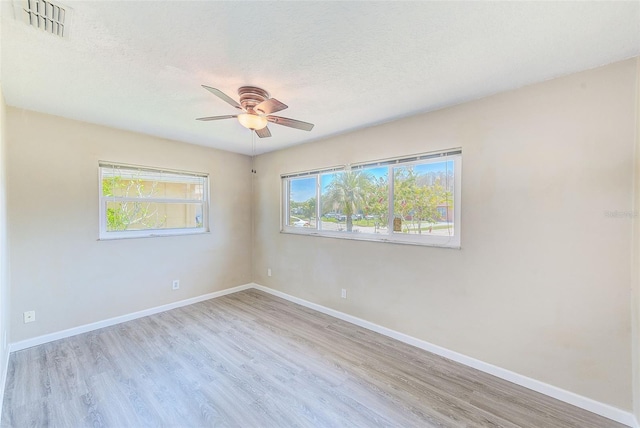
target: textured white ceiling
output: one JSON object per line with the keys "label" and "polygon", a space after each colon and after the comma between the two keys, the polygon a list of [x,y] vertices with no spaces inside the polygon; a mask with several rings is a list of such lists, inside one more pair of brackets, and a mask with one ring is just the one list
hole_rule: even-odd
{"label": "textured white ceiling", "polygon": [[315,123],[311,133],[270,124],[272,138],[256,139],[258,154],[421,112],[432,110],[577,71],[640,55],[640,2],[301,2],[63,1],[74,10],[70,39],[58,39],[13,19],[13,3],[3,1],[1,82],[7,104],[94,123],[247,154],[251,154],[251,136],[235,121],[197,122],[196,117],[231,114],[237,111],[200,87],[204,84],[221,89],[237,100],[237,87],[250,84],[264,88],[290,108],[276,114]]}

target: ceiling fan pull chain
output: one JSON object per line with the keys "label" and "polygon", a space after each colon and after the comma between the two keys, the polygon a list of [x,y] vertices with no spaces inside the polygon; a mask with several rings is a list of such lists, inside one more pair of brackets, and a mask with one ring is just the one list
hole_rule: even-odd
{"label": "ceiling fan pull chain", "polygon": [[251,170],[252,174],[256,174],[255,163],[255,132],[254,132],[250,130],[252,141],[251,145],[252,144],[251,148],[252,152],[251,163]]}

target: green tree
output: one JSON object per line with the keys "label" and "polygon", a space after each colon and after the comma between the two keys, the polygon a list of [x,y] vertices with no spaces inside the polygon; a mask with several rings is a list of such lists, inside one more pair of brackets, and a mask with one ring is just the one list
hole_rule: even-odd
{"label": "green tree", "polygon": [[[158,219],[157,207],[145,202],[117,201],[106,208],[107,231],[120,231],[125,230],[137,225],[143,226],[143,228],[160,228],[166,219],[166,215]],[[112,197],[116,196],[123,197],[134,196],[139,197],[150,196],[156,193],[157,182],[152,182],[148,189],[145,183],[150,183],[140,179],[124,179],[119,176],[114,176],[103,179],[102,188],[104,197]]]}
{"label": "green tree", "polygon": [[303,202],[301,206],[303,215],[309,219],[310,220],[312,219],[311,218],[315,216],[316,212],[316,196],[309,198],[307,201]]}
{"label": "green tree", "polygon": [[309,220],[316,215],[316,197],[314,196],[305,201],[301,202],[290,200],[289,206],[290,210],[290,214],[295,214],[303,217]]}
{"label": "green tree", "polygon": [[353,214],[362,209],[365,205],[365,198],[370,184],[371,178],[368,173],[361,171],[348,171],[335,174],[333,179],[329,184],[325,192],[322,196],[322,200],[324,207],[324,211],[339,210],[346,216],[346,229],[350,232],[353,228]]}
{"label": "green tree", "polygon": [[440,214],[437,209],[439,205],[444,204],[448,201],[452,200],[451,193],[445,190],[441,183],[440,179],[436,179],[434,184],[430,185],[426,184],[425,176],[421,174],[416,173],[412,167],[405,168],[396,168],[394,178],[394,214],[402,218],[404,224],[410,219],[411,228],[404,229],[407,232],[415,231],[421,235],[423,222],[434,224],[438,222],[440,218]]}
{"label": "green tree", "polygon": [[365,215],[371,215],[375,217],[374,223],[375,231],[377,232],[381,224],[388,224],[388,183],[387,176],[382,176],[377,178],[373,177],[370,179],[367,188],[363,210]]}
{"label": "green tree", "polygon": [[394,216],[401,218],[404,224],[409,217],[410,219],[414,209],[414,197],[417,187],[417,175],[412,168],[402,167],[404,168],[396,168],[394,172]]}

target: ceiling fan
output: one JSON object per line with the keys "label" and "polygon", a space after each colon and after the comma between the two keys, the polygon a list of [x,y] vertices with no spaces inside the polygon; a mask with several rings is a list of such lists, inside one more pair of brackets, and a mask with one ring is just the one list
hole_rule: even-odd
{"label": "ceiling fan", "polygon": [[271,115],[271,114],[288,108],[288,106],[275,99],[270,97],[268,92],[260,88],[252,86],[243,86],[238,89],[240,104],[218,89],[203,85],[201,86],[235,108],[245,112],[234,115],[227,115],[197,118],[196,120],[204,121],[208,121],[237,118],[241,125],[256,132],[260,138],[270,137],[271,134],[267,126],[269,122],[280,125],[302,130],[309,131],[313,128],[313,124],[293,119]]}

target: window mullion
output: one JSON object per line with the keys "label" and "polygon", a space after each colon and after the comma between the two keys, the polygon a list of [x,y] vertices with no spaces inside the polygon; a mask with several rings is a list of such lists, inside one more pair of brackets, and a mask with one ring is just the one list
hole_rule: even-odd
{"label": "window mullion", "polygon": [[394,207],[394,189],[393,170],[393,166],[388,166],[388,180],[387,178],[388,185],[388,216],[387,233],[390,237],[393,233]]}
{"label": "window mullion", "polygon": [[118,197],[114,196],[112,197],[108,197],[108,201],[119,202],[129,202],[152,203],[160,203],[169,204],[173,203],[184,204],[201,204],[205,202],[201,199],[184,199],[164,198],[142,197]]}
{"label": "window mullion", "polygon": [[321,211],[322,213],[321,204],[321,187],[320,174],[317,174],[316,177],[316,230],[322,230]]}
{"label": "window mullion", "polygon": [[290,219],[291,201],[290,197],[291,191],[291,180],[287,180],[286,185],[286,193],[285,210],[285,214],[286,216],[285,221],[285,225],[290,226]]}

